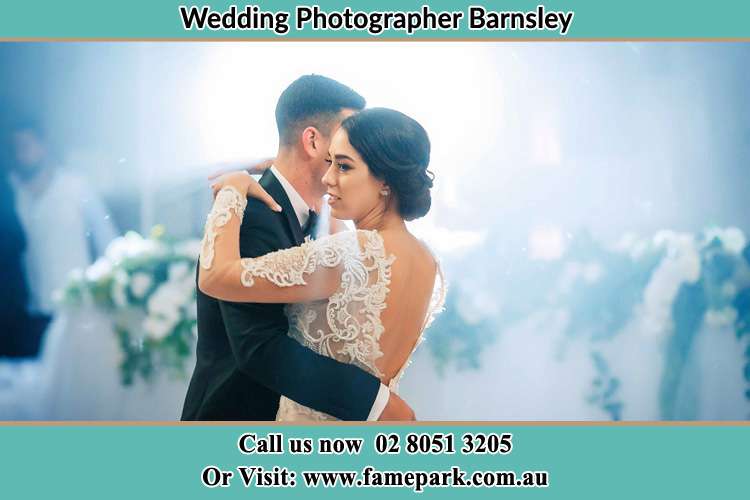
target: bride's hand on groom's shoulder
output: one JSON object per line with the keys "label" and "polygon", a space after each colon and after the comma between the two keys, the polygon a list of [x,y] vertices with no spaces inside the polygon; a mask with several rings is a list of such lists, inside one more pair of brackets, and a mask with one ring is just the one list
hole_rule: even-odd
{"label": "bride's hand on groom's shoulder", "polygon": [[274,162],[275,158],[268,158],[249,165],[245,168],[245,171],[252,175],[258,175],[262,174],[272,166]]}
{"label": "bride's hand on groom's shoulder", "polygon": [[222,175],[214,180],[211,186],[214,197],[225,187],[230,186],[236,189],[241,193],[259,200],[265,204],[273,211],[279,212],[283,209],[260,184],[245,171],[239,171]]}

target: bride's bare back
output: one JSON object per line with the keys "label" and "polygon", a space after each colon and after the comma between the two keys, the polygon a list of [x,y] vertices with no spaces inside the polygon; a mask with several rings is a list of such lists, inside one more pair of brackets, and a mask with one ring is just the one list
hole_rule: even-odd
{"label": "bride's bare back", "polygon": [[382,374],[381,379],[386,385],[399,372],[410,356],[421,334],[427,318],[438,272],[437,264],[431,252],[417,238],[405,231],[382,231],[381,234],[387,254],[395,256],[391,269],[390,290],[386,298],[386,308],[380,313],[384,331],[380,338],[380,348],[383,354],[375,363]]}

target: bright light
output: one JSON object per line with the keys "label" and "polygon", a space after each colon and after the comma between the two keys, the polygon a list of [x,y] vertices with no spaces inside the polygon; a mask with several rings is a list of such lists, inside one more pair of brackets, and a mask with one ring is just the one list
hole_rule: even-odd
{"label": "bright light", "polygon": [[[419,121],[429,133],[432,145],[431,169],[436,175],[434,206],[457,207],[460,199],[456,187],[460,176],[482,176],[482,164],[486,159],[486,145],[496,143],[504,125],[502,100],[503,85],[496,71],[498,56],[497,48],[478,44],[352,43],[299,43],[251,44],[212,44],[204,46],[205,70],[195,89],[194,121],[200,128],[202,157],[213,162],[238,160],[275,154],[278,143],[274,115],[276,101],[283,88],[302,74],[318,73],[338,80],[354,88],[367,99],[369,107],[389,107],[404,112]],[[420,225],[419,235],[428,240],[463,242],[458,247],[477,243],[476,235],[449,237],[432,223]]]}

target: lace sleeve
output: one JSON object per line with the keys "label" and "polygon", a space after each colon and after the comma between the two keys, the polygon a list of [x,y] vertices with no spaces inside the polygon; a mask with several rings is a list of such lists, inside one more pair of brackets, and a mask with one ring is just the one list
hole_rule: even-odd
{"label": "lace sleeve", "polygon": [[201,282],[201,291],[218,299],[237,302],[282,303],[305,302],[324,299],[333,295],[340,285],[342,272],[346,264],[360,258],[357,236],[355,232],[344,232],[314,240],[307,240],[300,246],[277,251],[255,258],[238,258],[229,262],[222,262],[224,258],[217,260],[212,270],[204,274],[210,275]]}
{"label": "lace sleeve", "polygon": [[256,258],[245,258],[241,260],[242,269],[241,282],[244,287],[255,287],[257,279],[268,281],[276,287],[308,286],[314,281],[315,273],[320,270],[336,268],[356,257],[359,252],[355,233],[351,232],[340,233],[313,241],[308,238],[301,246],[278,251]]}
{"label": "lace sleeve", "polygon": [[226,225],[232,217],[232,211],[236,214],[241,225],[247,200],[238,190],[231,186],[228,186],[221,189],[215,198],[213,206],[207,218],[204,231],[204,236],[201,244],[200,257],[200,263],[202,268],[207,270],[210,269],[213,263],[215,252],[215,246],[218,230]]}

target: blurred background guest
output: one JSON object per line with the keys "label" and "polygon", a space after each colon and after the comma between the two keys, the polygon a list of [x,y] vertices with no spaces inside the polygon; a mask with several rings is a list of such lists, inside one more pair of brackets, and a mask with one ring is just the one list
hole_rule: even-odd
{"label": "blurred background guest", "polygon": [[0,357],[22,358],[35,356],[38,352],[41,337],[49,319],[42,315],[29,315],[29,289],[22,262],[26,242],[24,233],[14,207],[14,196],[4,168],[0,168],[0,230],[3,236],[0,240],[0,293],[0,326]]}
{"label": "blurred background guest", "polygon": [[103,253],[108,243],[113,240],[117,232],[108,212],[94,187],[81,175],[62,166],[39,122],[29,118],[21,118],[12,123],[10,141],[12,146],[11,181],[15,192],[17,212],[26,236],[27,243],[25,263],[31,298],[30,304],[31,310],[51,314],[55,311],[54,294],[66,284],[71,270],[85,268]]}
{"label": "blurred background guest", "polygon": [[0,358],[25,358],[37,356],[40,344],[40,340],[49,320],[45,315],[29,314],[30,296],[28,278],[25,272],[23,261],[27,244],[26,236],[16,210],[14,194],[9,176],[12,162],[12,149],[8,116],[4,115],[0,119],[0,235],[0,264],[0,318]]}

